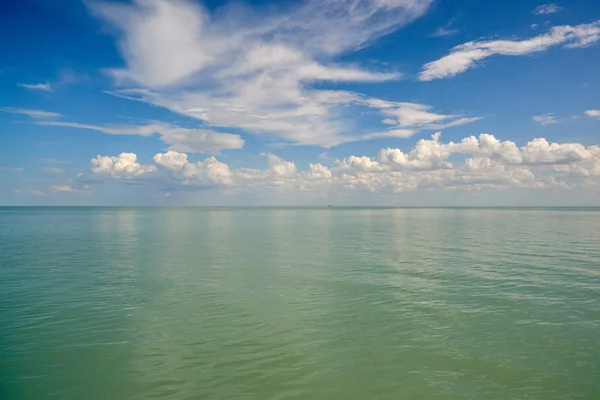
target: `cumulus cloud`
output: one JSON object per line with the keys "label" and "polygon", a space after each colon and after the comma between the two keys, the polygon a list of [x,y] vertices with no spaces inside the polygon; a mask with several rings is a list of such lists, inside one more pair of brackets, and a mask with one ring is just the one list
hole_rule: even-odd
{"label": "cumulus cloud", "polygon": [[121,178],[133,178],[156,170],[156,166],[152,165],[143,165],[137,162],[137,155],[133,153],[121,153],[118,157],[101,156],[99,155],[95,158],[91,160],[92,167],[91,169],[94,174],[111,176]]}
{"label": "cumulus cloud", "polygon": [[546,15],[555,13],[559,12],[562,8],[556,4],[555,3],[551,3],[549,4],[541,5],[537,7],[533,10],[533,13],[537,15]]}
{"label": "cumulus cloud", "polygon": [[297,169],[295,163],[291,161],[284,160],[277,156],[273,154],[262,154],[267,158],[269,167],[269,171],[273,172],[275,176],[280,177],[292,177],[297,173]]}
{"label": "cumulus cloud", "polygon": [[161,168],[166,171],[169,176],[185,185],[227,185],[231,184],[231,173],[228,165],[220,162],[214,157],[209,157],[203,161],[195,162],[189,162],[186,154],[173,151],[169,151],[165,153],[155,155],[153,161]]}
{"label": "cumulus cloud", "polygon": [[61,117],[62,115],[58,113],[39,110],[24,109],[9,107],[2,107],[0,110],[2,112],[27,115],[32,118],[41,119],[48,119]]}
{"label": "cumulus cloud", "polygon": [[34,90],[38,90],[50,92],[52,91],[52,87],[51,84],[47,83],[28,84],[24,83],[18,83],[17,85],[24,88]]}
{"label": "cumulus cloud", "polygon": [[174,151],[169,151],[157,154],[153,158],[153,164],[142,164],[138,162],[136,153],[122,153],[118,156],[98,156],[91,160],[91,172],[96,176],[121,180],[134,181],[142,178],[148,180],[154,179],[158,180],[162,179],[168,182],[186,186],[226,186],[232,183],[231,173],[228,165],[220,162],[214,157],[209,157],[202,161],[194,162],[189,161],[187,154]]}
{"label": "cumulus cloud", "polygon": [[158,134],[163,142],[169,145],[169,149],[179,151],[194,153],[216,153],[226,149],[238,149],[244,147],[245,142],[238,134],[220,133],[205,129],[188,129],[158,122],[144,125],[111,125],[103,126],[71,122],[49,121],[38,121],[37,124],[42,125],[67,127],[92,130],[114,135],[137,135],[146,136]]}
{"label": "cumulus cloud", "polygon": [[432,136],[432,140],[419,140],[415,146],[410,152],[406,154],[399,149],[395,149],[389,148],[380,150],[378,158],[381,163],[395,170],[421,170],[444,169],[448,169],[452,168],[452,164],[447,160],[452,152],[451,148],[440,144],[439,139],[441,132],[438,132]]}
{"label": "cumulus cloud", "polygon": [[[173,151],[156,154],[151,165],[140,165],[135,154],[122,154],[118,157],[99,156],[92,160],[92,173],[119,180],[137,179],[142,175],[176,186],[208,188],[233,193],[238,192],[250,195],[273,191],[290,193],[301,192],[316,196],[364,191],[372,193],[395,193],[436,188],[443,190],[469,190],[519,188],[538,188],[567,189],[600,181],[600,146],[586,146],[576,143],[551,143],[542,138],[533,139],[521,147],[511,141],[502,141],[490,134],[466,137],[458,142],[441,142],[441,133],[437,132],[429,139],[420,139],[409,152],[396,148],[381,149],[375,157],[352,155],[336,161],[334,166],[330,167],[317,163],[310,163],[308,169],[300,170],[293,161],[283,159],[272,153],[263,154],[267,162],[266,169],[242,168],[233,168],[213,157],[194,162],[189,160],[187,154]],[[120,168],[114,167],[119,160],[125,160]],[[101,167],[100,160],[111,160]]]}
{"label": "cumulus cloud", "polygon": [[[209,125],[227,128],[231,127],[297,144],[308,144],[326,147],[353,140],[365,140],[367,132],[358,132],[352,121],[352,108],[362,106],[356,94],[340,90],[326,90],[314,85],[318,82],[377,82],[400,78],[399,71],[373,71],[360,66],[336,61],[342,55],[369,45],[372,41],[401,27],[421,16],[428,10],[431,0],[405,0],[391,1],[369,0],[312,0],[280,4],[275,7],[268,7],[233,4],[226,5],[211,13],[200,5],[184,0],[138,0],[129,4],[93,2],[91,8],[97,17],[105,21],[116,33],[120,52],[127,66],[123,67],[108,70],[122,85],[136,85],[142,88],[114,90],[111,94],[125,98],[146,102],[200,120]],[[356,138],[347,138],[348,132],[356,132]]]}
{"label": "cumulus cloud", "polygon": [[[554,166],[555,171],[579,178],[589,178],[600,177],[600,146],[591,146],[585,149],[590,153],[582,161],[574,163],[567,163]],[[598,184],[600,189],[600,180],[593,180],[587,183]]]}
{"label": "cumulus cloud", "polygon": [[585,113],[587,116],[592,117],[600,118],[600,110],[595,110],[591,109],[593,110],[586,110]]}
{"label": "cumulus cloud", "polygon": [[527,145],[520,148],[522,156],[523,163],[528,164],[563,164],[576,163],[594,157],[594,155],[589,149],[578,143],[549,143],[545,138],[537,138],[527,143]]}
{"label": "cumulus cloud", "polygon": [[539,123],[542,125],[546,125],[553,124],[557,123],[556,117],[551,113],[548,114],[535,116],[531,117],[534,121]]}
{"label": "cumulus cloud", "polygon": [[573,26],[567,25],[552,27],[549,32],[529,39],[521,40],[485,40],[468,42],[454,47],[449,54],[437,60],[424,65],[419,77],[420,81],[429,81],[454,76],[477,66],[479,62],[493,55],[518,56],[544,51],[553,46],[563,45],[564,48],[573,48],[590,46],[600,40],[600,20],[592,23]]}

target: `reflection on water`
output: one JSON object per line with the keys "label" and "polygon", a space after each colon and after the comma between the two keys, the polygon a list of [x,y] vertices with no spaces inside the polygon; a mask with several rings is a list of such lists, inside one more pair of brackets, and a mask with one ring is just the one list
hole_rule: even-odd
{"label": "reflection on water", "polygon": [[26,398],[175,398],[343,399],[516,398],[541,399],[595,398],[600,391],[600,212],[547,210],[355,209],[269,209],[123,208],[43,209],[0,208],[0,393],[2,400]]}

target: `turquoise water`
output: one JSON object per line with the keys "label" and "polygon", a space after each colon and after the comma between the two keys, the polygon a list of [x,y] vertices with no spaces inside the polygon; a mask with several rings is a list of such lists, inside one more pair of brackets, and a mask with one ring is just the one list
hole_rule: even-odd
{"label": "turquoise water", "polygon": [[0,208],[0,399],[32,399],[592,399],[600,399],[600,211],[565,209],[433,209],[73,208],[4,208]]}

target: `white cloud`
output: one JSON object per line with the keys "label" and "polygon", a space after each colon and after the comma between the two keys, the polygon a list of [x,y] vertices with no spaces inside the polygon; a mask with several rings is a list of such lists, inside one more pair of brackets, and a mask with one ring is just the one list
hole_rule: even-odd
{"label": "white cloud", "polygon": [[501,40],[473,41],[454,47],[448,55],[424,65],[419,77],[421,81],[429,81],[454,76],[476,66],[481,61],[488,57],[495,55],[518,56],[544,51],[553,46],[563,45],[564,48],[573,48],[589,46],[600,40],[600,20],[592,23],[573,26],[566,25],[553,27],[548,33],[524,40]]}
{"label": "white cloud", "polygon": [[423,170],[446,169],[452,168],[452,164],[447,160],[452,152],[451,148],[440,144],[439,140],[441,132],[438,132],[432,136],[432,140],[419,140],[413,149],[407,154],[398,149],[389,148],[380,150],[378,158],[380,163],[389,167],[394,170]]}
{"label": "white cloud", "polygon": [[565,143],[561,144],[555,143],[549,143],[546,139],[538,138],[526,143],[528,144],[520,149],[523,159],[523,164],[564,164],[575,163],[589,159],[594,157],[590,150],[578,143]]}
{"label": "white cloud", "polygon": [[476,156],[483,156],[498,160],[504,164],[509,165],[545,165],[575,163],[594,157],[589,149],[580,144],[574,143],[549,143],[546,139],[538,138],[529,141],[526,145],[519,148],[514,142],[510,141],[501,142],[491,134],[480,134],[479,137],[472,136],[465,138],[458,143],[449,142],[451,143],[441,145],[443,151],[452,153],[469,154]]}
{"label": "white cloud", "polygon": [[[281,98],[286,92],[285,81],[268,80],[269,87],[264,86],[268,81],[257,82],[258,86],[248,89],[247,98],[234,100],[227,98],[219,99],[211,98],[212,94],[189,93],[178,96],[168,96],[147,91],[131,90],[123,90],[113,93],[120,96],[164,107],[180,114],[199,119],[211,125],[229,128],[241,128],[249,132],[272,138],[279,138],[291,143],[329,147],[342,143],[347,139],[345,135],[350,129],[340,117],[341,109],[335,109],[339,106],[353,104],[356,98],[353,94],[339,91],[329,91],[297,90],[287,101]],[[279,84],[281,91],[276,93]]]}
{"label": "white cloud", "polygon": [[359,141],[375,139],[380,138],[407,138],[411,137],[419,131],[415,129],[390,129],[382,132],[377,132],[363,135],[358,137],[348,138],[343,142]]}
{"label": "white cloud", "polygon": [[156,170],[156,166],[152,165],[143,165],[137,162],[137,155],[133,153],[121,153],[118,157],[98,156],[91,160],[92,167],[91,169],[94,174],[123,178],[131,178],[145,174]]}
{"label": "white cloud", "polygon": [[[300,170],[293,161],[287,160],[270,153],[263,154],[267,159],[267,169],[238,168],[234,169],[212,157],[196,162],[189,161],[187,154],[171,151],[155,155],[151,165],[140,165],[135,154],[123,154],[118,157],[99,156],[92,160],[92,172],[116,179],[136,179],[141,175],[152,176],[154,180],[170,186],[169,192],[176,190],[178,185],[189,188],[198,187],[214,190],[221,190],[225,194],[242,194],[246,196],[260,196],[275,192],[294,197],[300,193],[313,198],[360,191],[383,194],[429,190],[435,188],[442,190],[467,190],[525,188],[567,189],[592,185],[600,182],[600,146],[586,146],[576,143],[550,143],[542,137],[532,140],[520,147],[510,141],[501,141],[489,134],[467,137],[458,142],[441,142],[439,131],[429,139],[421,139],[408,152],[395,148],[382,148],[375,157],[352,155],[337,161],[332,168],[318,163],[310,163],[307,170]],[[117,159],[126,159],[128,168],[116,169],[113,165]],[[110,165],[99,169],[99,160],[111,160]],[[455,160],[452,155],[466,155]]]}
{"label": "white cloud", "polygon": [[52,167],[42,167],[41,170],[45,172],[52,173],[62,173],[64,172],[64,168]]}
{"label": "white cloud", "polygon": [[332,174],[331,170],[327,167],[319,163],[314,164],[312,163],[310,164],[309,165],[309,177],[315,179],[328,179],[332,178]]}
{"label": "white cloud", "polygon": [[39,190],[24,189],[26,190],[15,190],[11,193],[19,195],[36,196],[46,196],[46,193],[43,192]]}
{"label": "white cloud", "polygon": [[[600,146],[589,146],[586,150],[591,154],[585,157],[583,161],[572,163],[566,163],[554,166],[554,170],[571,176],[587,178],[594,177],[600,177]],[[590,182],[598,184],[600,189],[600,180]]]}
{"label": "white cloud", "polygon": [[535,116],[531,117],[534,121],[539,123],[542,125],[546,125],[553,124],[557,123],[556,117],[551,113],[548,114]]}
{"label": "white cloud", "polygon": [[44,158],[43,161],[50,164],[67,164],[71,162],[69,161],[64,160],[49,158]]}
{"label": "white cloud", "polygon": [[537,7],[533,10],[533,13],[537,15],[544,15],[551,14],[559,12],[562,8],[556,4],[555,3],[551,3],[549,4],[541,5]]}
{"label": "white cloud", "polygon": [[9,107],[2,107],[0,110],[2,112],[27,115],[30,117],[38,119],[48,119],[61,117],[62,115],[58,113],[39,110],[24,109]]}
{"label": "white cloud", "polygon": [[170,146],[169,149],[176,151],[195,153],[217,153],[225,149],[239,149],[244,147],[245,142],[238,134],[220,133],[211,130],[197,129],[171,128],[166,130],[161,133],[161,140]]}
{"label": "white cloud", "polygon": [[51,84],[47,83],[28,84],[22,83],[18,83],[17,85],[21,87],[34,90],[38,90],[51,92],[52,88]]}
{"label": "white cloud", "polygon": [[294,162],[284,160],[273,154],[267,153],[262,155],[267,158],[269,167],[269,171],[273,172],[275,176],[280,177],[291,177],[298,173]]}
{"label": "white cloud", "polygon": [[117,135],[132,135],[149,136],[158,133],[163,130],[169,129],[170,125],[159,123],[155,123],[144,125],[108,125],[104,126],[72,122],[50,121],[39,121],[35,124],[41,125],[52,126],[67,127],[83,129],[94,130],[108,134]]}
{"label": "white cloud", "polygon": [[365,172],[379,172],[384,171],[387,169],[377,161],[370,158],[366,156],[356,156],[352,155],[340,161],[337,161],[338,166],[343,170]]}
{"label": "white cloud", "polygon": [[24,168],[20,167],[0,167],[0,171],[19,172],[17,173],[24,172]]}
{"label": "white cloud", "polygon": [[429,36],[436,37],[451,36],[456,34],[460,31],[457,29],[449,29],[446,27],[440,27]]}
{"label": "white cloud", "polygon": [[409,137],[416,133],[421,129],[432,130],[436,130],[468,124],[480,120],[480,117],[465,117],[459,114],[449,115],[435,113],[432,106],[417,103],[399,102],[391,102],[378,99],[368,99],[364,102],[371,107],[378,108],[383,115],[387,117],[382,122],[388,125],[398,125],[387,132],[391,137]]}
{"label": "white cloud", "polygon": [[[119,3],[91,3],[93,9],[98,15],[119,29],[125,34],[119,42],[119,48],[130,69],[115,69],[110,72],[119,79],[130,79],[154,87],[165,86],[176,82],[186,77],[210,63],[212,58],[211,52],[218,53],[220,44],[201,38],[209,22],[208,17],[200,7],[190,2],[174,0],[155,0],[151,1],[136,1],[134,5]],[[211,51],[201,51],[203,45],[208,47]]]}
{"label": "white cloud", "polygon": [[[128,69],[112,70],[113,74],[123,79],[130,79],[149,87],[157,88],[180,83],[194,74],[225,65],[234,66],[229,70],[260,68],[265,65],[285,68],[286,64],[293,67],[308,68],[307,77],[317,79],[339,79],[335,68],[331,69],[312,61],[310,55],[327,56],[338,54],[345,50],[360,47],[370,40],[387,33],[423,15],[432,1],[426,0],[381,1],[377,0],[349,1],[309,1],[289,7],[274,13],[268,9],[255,10],[244,6],[226,6],[211,16],[206,9],[190,1],[178,0],[138,0],[130,4],[93,2],[91,6],[94,13],[119,31],[119,49],[127,63]],[[360,75],[349,79],[361,79],[369,75]]]}
{"label": "white cloud", "polygon": [[154,156],[153,160],[158,166],[166,171],[173,178],[186,185],[227,185],[231,184],[231,174],[228,165],[220,162],[214,157],[210,157],[202,161],[193,163],[188,161],[187,155],[173,151],[169,151],[162,154],[158,154]]}
{"label": "white cloud", "polygon": [[[448,115],[432,113],[433,106],[414,103],[392,102],[374,98],[364,98],[348,92],[320,91],[317,97],[335,101],[348,102],[377,109],[385,116],[395,118],[386,118],[381,122],[387,125],[397,125],[385,131],[350,135],[339,135],[332,131],[318,131],[310,116],[301,114],[293,117],[294,123],[278,123],[265,116],[263,121],[249,123],[255,131],[269,130],[277,128],[287,139],[299,144],[310,144],[327,148],[345,143],[382,138],[409,138],[423,129],[435,130],[464,125],[480,120],[480,117],[465,117],[460,114]],[[192,130],[172,127],[159,123],[142,126],[97,126],[66,122],[55,122],[37,122],[42,125],[66,126],[97,130],[112,134],[151,134],[155,131],[161,133],[161,138],[165,143],[172,144],[171,150],[187,152],[210,152],[215,153],[214,148],[234,149],[243,147],[244,141],[237,135],[219,133],[203,136],[203,132],[211,132],[206,130]],[[148,91],[126,90],[119,92],[119,96],[136,93],[143,97],[152,96]],[[202,118],[209,119],[205,114],[206,109],[187,109],[191,113],[197,113]],[[201,142],[191,147],[186,143]],[[140,99],[135,97],[127,97],[133,99]],[[224,121],[222,125],[230,123]],[[228,115],[223,114],[223,119]]]}
{"label": "white cloud", "polygon": [[232,183],[230,170],[228,165],[220,162],[214,157],[209,157],[202,161],[189,162],[187,154],[172,151],[156,154],[153,159],[154,164],[148,165],[140,164],[135,153],[122,153],[118,157],[98,156],[91,160],[91,171],[94,175],[109,177],[116,179],[131,180],[142,178],[167,179],[171,182],[186,186],[226,186]]}
{"label": "white cloud", "polygon": [[457,18],[454,18],[451,20],[443,26],[437,29],[429,36],[433,37],[437,37],[452,36],[459,32],[459,30],[457,29],[452,29],[451,26],[456,22]]}
{"label": "white cloud", "polygon": [[104,126],[85,124],[70,122],[48,121],[40,121],[36,123],[42,125],[67,127],[93,130],[114,135],[136,135],[147,136],[155,134],[159,134],[162,141],[169,145],[169,149],[177,151],[182,151],[192,153],[217,153],[222,150],[229,149],[238,149],[244,147],[245,142],[238,134],[220,133],[204,129],[188,129],[157,122],[145,125],[110,125]]}
{"label": "white cloud", "polygon": [[593,110],[586,110],[585,113],[587,116],[592,117],[600,118],[600,110],[595,110],[591,109]]}
{"label": "white cloud", "polygon": [[[110,71],[123,84],[141,85],[143,89],[120,89],[111,94],[160,106],[180,114],[199,119],[212,126],[243,129],[251,133],[280,139],[286,142],[327,147],[359,138],[369,132],[358,132],[353,121],[356,115],[351,108],[362,106],[356,94],[344,91],[317,89],[314,84],[319,81],[335,82],[342,81],[376,82],[396,79],[401,75],[396,71],[370,71],[358,65],[343,64],[335,60],[342,54],[368,46],[370,42],[407,24],[425,13],[432,0],[341,0],[293,2],[270,7],[228,4],[211,14],[201,6],[185,0],[138,0],[131,4],[113,3],[92,3],[93,12],[117,31],[120,52],[127,65]],[[354,138],[348,138],[348,132],[356,133]]]}
{"label": "white cloud", "polygon": [[83,193],[87,192],[90,188],[89,185],[76,186],[71,183],[67,183],[69,184],[57,185],[52,186],[52,190],[56,192],[78,193]]}

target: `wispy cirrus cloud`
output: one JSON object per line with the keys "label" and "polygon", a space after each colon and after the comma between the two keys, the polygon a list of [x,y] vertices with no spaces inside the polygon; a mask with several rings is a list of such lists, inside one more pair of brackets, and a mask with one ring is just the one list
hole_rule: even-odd
{"label": "wispy cirrus cloud", "polygon": [[49,83],[41,83],[31,84],[23,83],[19,83],[16,85],[27,89],[44,91],[51,92],[52,90],[52,85]]}
{"label": "wispy cirrus cloud", "polygon": [[70,193],[86,193],[90,188],[90,186],[86,184],[87,185],[74,185],[74,184],[70,182],[66,184],[54,185],[52,186],[52,190],[55,192]]}
{"label": "wispy cirrus cloud", "polygon": [[18,189],[20,190],[16,190],[12,191],[12,193],[17,195],[34,196],[47,196],[47,194],[39,190],[31,189]]}
{"label": "wispy cirrus cloud", "polygon": [[19,173],[24,172],[24,168],[20,167],[0,167],[0,171],[4,171],[15,172]]}
{"label": "wispy cirrus cloud", "polygon": [[192,153],[217,153],[222,150],[233,149],[238,149],[244,147],[245,142],[238,134],[221,133],[206,129],[193,129],[183,128],[168,124],[157,122],[144,125],[102,125],[85,124],[73,122],[49,121],[39,121],[35,123],[39,125],[65,127],[92,130],[112,135],[134,135],[147,136],[158,134],[163,142],[169,145],[169,149],[178,151],[182,151]]}
{"label": "wispy cirrus cloud", "polygon": [[65,172],[64,171],[64,168],[54,167],[43,167],[40,169],[44,172],[56,174]]}
{"label": "wispy cirrus cloud", "polygon": [[70,163],[70,161],[57,159],[51,158],[44,158],[43,161],[49,164],[66,164]]}
{"label": "wispy cirrus cloud", "polygon": [[547,4],[541,5],[535,8],[532,12],[537,15],[546,15],[556,13],[562,10],[562,7],[561,7],[555,3],[551,3]]}
{"label": "wispy cirrus cloud", "polygon": [[417,103],[401,102],[391,102],[378,99],[370,99],[365,101],[369,106],[379,109],[383,115],[387,117],[382,121],[384,124],[396,126],[391,130],[403,129],[405,132],[411,130],[413,134],[422,129],[429,130],[438,130],[468,124],[483,119],[480,117],[466,117],[461,114],[442,114],[434,112],[432,106]]}
{"label": "wispy cirrus cloud", "polygon": [[479,62],[494,55],[521,56],[543,51],[553,46],[563,45],[564,48],[574,48],[590,46],[600,40],[600,20],[592,23],[573,26],[568,25],[552,27],[548,33],[524,40],[491,40],[473,41],[454,47],[449,54],[435,61],[425,64],[419,76],[420,81],[429,81],[454,76],[477,66]]}
{"label": "wispy cirrus cloud", "polygon": [[452,36],[458,33],[460,29],[452,28],[452,26],[456,21],[459,18],[453,18],[452,20],[437,29],[432,33],[428,36],[435,37],[437,37]]}
{"label": "wispy cirrus cloud", "polygon": [[54,112],[45,111],[39,110],[25,109],[9,107],[0,107],[0,112],[10,113],[15,114],[20,114],[27,115],[32,118],[41,119],[49,119],[62,117],[62,114]]}
{"label": "wispy cirrus cloud", "polygon": [[[354,139],[346,136],[355,131],[352,108],[365,106],[355,100],[359,95],[347,91],[322,89],[315,83],[358,82],[380,82],[398,79],[401,75],[399,71],[374,71],[358,65],[338,62],[340,55],[368,46],[373,40],[400,28],[426,13],[432,0],[381,1],[377,0],[310,0],[298,3],[282,3],[275,7],[250,6],[230,3],[211,13],[196,3],[184,0],[139,0],[128,4],[120,3],[92,2],[90,7],[94,14],[111,26],[117,34],[118,48],[127,66],[107,70],[118,82],[131,88],[113,90],[112,94],[166,108],[177,113],[201,120],[206,124],[218,127],[243,129],[248,132],[296,144],[328,146]],[[356,132],[356,137],[363,137],[368,132]]]}
{"label": "wispy cirrus cloud", "polygon": [[393,74],[372,73],[356,68],[320,62],[319,58],[325,61],[345,51],[360,48],[373,39],[390,32],[424,14],[432,0],[379,1],[375,0],[308,1],[297,5],[282,7],[276,11],[251,8],[241,5],[226,5],[219,12],[212,15],[198,4],[185,0],[137,0],[130,4],[98,2],[89,3],[92,11],[119,31],[119,48],[127,63],[127,69],[114,69],[110,72],[120,79],[128,79],[152,88],[159,88],[181,83],[195,73],[204,73],[212,78],[224,66],[230,66],[223,75],[236,75],[246,73],[265,72],[266,67],[293,73],[300,80],[385,80],[393,78]]}
{"label": "wispy cirrus cloud", "polygon": [[532,117],[533,121],[540,123],[542,125],[548,125],[557,123],[556,117],[555,117],[552,112],[547,114],[535,116]]}

